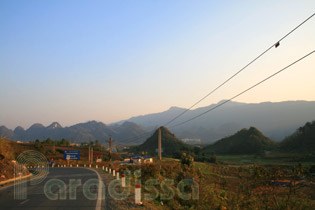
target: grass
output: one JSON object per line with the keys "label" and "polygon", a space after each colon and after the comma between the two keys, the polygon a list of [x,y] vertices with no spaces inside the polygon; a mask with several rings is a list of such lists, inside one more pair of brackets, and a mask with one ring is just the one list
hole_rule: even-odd
{"label": "grass", "polygon": [[[285,187],[275,187],[274,189],[269,185],[271,177],[264,174],[259,178],[253,176],[253,172],[260,164],[267,171],[275,166],[279,166],[279,172],[283,179],[290,179],[293,172],[291,168],[301,161],[304,167],[314,163],[314,155],[295,154],[275,153],[268,155],[217,155],[219,164],[196,162],[193,163],[193,169],[187,169],[181,165],[180,160],[172,158],[163,158],[160,168],[157,159],[154,159],[154,164],[150,167],[144,165],[138,166],[121,166],[122,169],[129,167],[133,175],[134,170],[140,168],[143,173],[141,177],[143,183],[148,179],[156,177],[160,182],[166,179],[174,179],[174,186],[177,186],[178,181],[185,178],[192,178],[199,184],[200,196],[198,201],[184,201],[176,197],[170,201],[165,201],[163,206],[161,206],[160,200],[146,201],[143,209],[173,209],[182,210],[191,208],[192,209],[267,209],[262,205],[268,205],[272,209],[279,209],[277,202],[281,205],[286,205],[292,209],[312,209],[311,206],[315,204],[315,193],[310,193],[313,186],[314,180],[306,180],[305,185],[298,186],[295,193],[291,193],[291,188]],[[6,155],[11,156],[15,156],[20,152],[33,146],[29,144],[21,144],[0,141],[0,152],[7,152]],[[55,156],[63,161],[63,150],[68,149],[75,149],[68,147],[57,147],[61,151]],[[87,150],[82,149],[82,158],[87,157]],[[126,209],[127,203],[121,203],[121,209]],[[290,194],[290,203],[286,202]],[[99,165],[105,164],[107,166],[108,162],[103,162]],[[50,148],[45,146],[45,151]],[[271,193],[267,190],[272,189]],[[129,201],[132,202],[132,196]],[[160,191],[161,189],[157,186]]]}
{"label": "grass", "polygon": [[266,155],[218,155],[217,157],[219,161],[223,164],[230,165],[283,165],[294,165],[299,162],[302,162],[304,166],[305,165],[309,165],[314,164],[315,159],[311,160],[310,158],[306,159],[304,154],[294,154],[278,153],[274,153],[276,154]]}

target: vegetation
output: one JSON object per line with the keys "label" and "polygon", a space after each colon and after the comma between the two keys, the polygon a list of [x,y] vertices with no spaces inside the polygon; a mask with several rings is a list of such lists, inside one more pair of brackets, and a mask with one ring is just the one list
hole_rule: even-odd
{"label": "vegetation", "polygon": [[[216,163],[217,159],[215,155],[208,156],[204,153],[200,147],[194,147],[184,143],[166,128],[161,126],[161,132],[162,150],[163,148],[162,157],[170,157],[174,158],[181,159],[184,152],[187,156],[191,156],[194,160],[202,162],[207,162]],[[154,156],[158,156],[156,151],[158,146],[157,144],[158,134],[158,130],[148,139],[142,144],[138,146],[133,147],[128,151],[140,154],[144,154]]]}
{"label": "vegetation", "polygon": [[289,137],[285,138],[283,142],[281,142],[279,150],[289,152],[309,152],[314,153],[315,149],[315,121],[312,122],[308,122],[303,126],[297,129],[297,131]]}
{"label": "vegetation", "polygon": [[[183,148],[180,150],[172,148],[173,154],[166,155],[180,160],[169,159],[162,161],[161,165],[157,164],[134,166],[123,166],[123,168],[130,170],[140,169],[142,173],[140,182],[144,183],[151,178],[156,178],[161,182],[168,179],[174,180],[173,187],[174,191],[182,179],[194,180],[199,184],[199,199],[183,200],[177,193],[172,200],[165,200],[160,196],[156,197],[153,202],[158,206],[163,205],[165,209],[175,209],[179,210],[190,209],[213,209],[217,210],[228,209],[242,209],[246,210],[257,209],[291,210],[314,209],[315,205],[314,176],[315,172],[314,135],[314,122],[307,123],[291,136],[286,138],[281,144],[277,144],[272,141],[255,128],[243,129],[231,136],[220,140],[214,144],[204,148],[194,147]],[[156,138],[144,146],[142,152],[150,150],[149,143],[155,148],[157,147],[157,136]],[[156,188],[160,195],[164,192],[162,186],[157,185]],[[192,186],[185,187],[186,192],[193,192]],[[168,132],[167,136],[175,136]],[[174,145],[177,140],[172,140]]]}
{"label": "vegetation", "polygon": [[[293,153],[286,153],[292,150],[292,146],[284,147],[293,143],[298,146],[295,141],[299,141],[301,145],[311,147],[311,142],[315,140],[312,135],[314,122],[307,124],[298,130],[295,134],[288,138],[282,144],[276,145],[254,128],[244,129],[232,136],[219,141],[221,143],[213,147],[208,146],[213,150],[206,148],[192,147],[185,144],[165,128],[162,128],[162,143],[164,150],[163,156],[175,157],[179,160],[164,158],[160,164],[155,160],[153,164],[131,165],[120,166],[113,162],[104,162],[105,165],[114,164],[121,172],[134,176],[129,179],[132,183],[142,183],[143,191],[146,196],[151,196],[151,200],[144,200],[144,206],[155,210],[154,205],[159,209],[174,210],[196,209],[200,210],[207,209],[221,210],[223,209],[250,210],[254,209],[259,210],[271,209],[278,210],[291,210],[314,209],[315,203],[314,179],[315,167],[315,157],[310,150],[298,149]],[[48,157],[54,157],[58,164],[63,162],[63,150],[74,149],[69,146],[69,141],[62,139],[56,141],[47,139],[42,142],[38,140],[33,143],[24,143],[20,144],[10,141],[1,140],[0,147],[1,157],[10,157],[14,159],[20,153],[28,149],[35,149],[40,151]],[[103,161],[109,161],[108,155],[100,145],[97,140],[82,144],[75,149],[80,150],[82,160],[87,158],[87,146],[93,146],[95,154],[107,154],[103,157]],[[147,142],[137,148],[139,153],[154,154],[157,147],[157,131]],[[155,178],[159,182],[155,187],[158,193],[154,195],[153,191],[145,187],[145,183]],[[165,183],[175,192],[172,199],[165,199]],[[191,195],[190,199],[183,199],[183,195],[179,193],[178,188]],[[224,144],[230,152],[240,149],[241,153],[219,153],[225,149]],[[244,149],[240,145],[248,144],[253,151]],[[52,144],[55,144],[56,150],[55,155],[51,149]],[[264,150],[272,150],[272,154],[265,154]],[[186,186],[182,184],[182,180],[187,180]],[[282,146],[284,149],[279,152]],[[303,153],[298,151],[307,151]]]}
{"label": "vegetation", "polygon": [[249,129],[243,129],[239,131],[230,137],[224,138],[218,141],[213,144],[203,148],[203,153],[210,154],[214,152],[217,154],[241,155],[246,154],[261,154],[267,150],[271,150],[275,147],[275,143],[268,138],[263,135],[259,130],[254,127],[250,127]]}
{"label": "vegetation", "polygon": [[[173,155],[180,154],[181,156],[182,151],[191,151],[192,147],[190,145],[186,144],[183,142],[172,133],[165,127],[161,127],[161,139],[163,152],[163,156],[168,157],[173,157]],[[153,135],[149,138],[142,144],[131,148],[131,151],[139,153],[145,152],[149,155],[153,156],[157,154],[156,151],[158,147],[158,130],[156,130]]]}
{"label": "vegetation", "polygon": [[[135,171],[141,171],[141,174],[136,177],[132,176],[130,181],[133,183],[141,181],[143,188],[143,193],[147,195],[154,195],[151,200],[144,200],[144,206],[151,206],[151,202],[157,206],[166,209],[184,210],[189,209],[207,210],[210,209],[219,210],[223,209],[250,210],[254,209],[259,210],[271,209],[278,210],[303,210],[312,210],[315,204],[314,178],[311,174],[314,166],[306,166],[296,162],[293,166],[281,166],[277,165],[267,166],[258,165],[244,166],[231,166],[227,165],[195,162],[191,155],[183,153],[179,161],[167,158],[162,161],[160,166],[158,163],[139,165],[122,166],[120,170],[127,174],[132,175],[136,174]],[[165,199],[162,194],[166,192],[163,186],[167,180],[172,180],[172,183],[167,186],[175,191],[172,199]],[[186,193],[190,193],[190,199],[185,200],[178,192],[182,180],[191,180],[190,184],[181,189]],[[159,183],[154,186],[158,193],[156,194],[151,188],[147,188],[143,185],[150,179],[157,179]]]}

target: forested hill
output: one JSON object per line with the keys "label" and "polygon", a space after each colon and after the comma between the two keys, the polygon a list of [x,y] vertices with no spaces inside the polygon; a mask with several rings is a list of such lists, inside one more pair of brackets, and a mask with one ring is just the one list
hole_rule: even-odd
{"label": "forested hill", "polygon": [[280,144],[280,150],[288,152],[314,152],[315,150],[315,121],[311,122],[308,122],[303,126],[297,129],[296,132],[289,136],[284,139]]}
{"label": "forested hill", "polygon": [[239,131],[233,135],[219,140],[213,144],[206,146],[203,150],[204,154],[209,154],[213,153],[220,154],[239,155],[246,154],[257,154],[262,153],[266,150],[270,150],[274,148],[275,144],[273,141],[263,135],[258,129],[254,127],[250,127],[249,129],[243,129]]}
{"label": "forested hill", "polygon": [[[161,139],[163,152],[162,155],[165,156],[173,156],[174,153],[178,151],[186,151],[190,149],[191,147],[183,142],[172,133],[165,127],[161,127]],[[147,154],[152,155],[156,154],[156,150],[158,147],[158,130],[156,130],[153,135],[149,138],[142,144],[133,148],[133,151],[140,153],[145,152],[147,152]]]}

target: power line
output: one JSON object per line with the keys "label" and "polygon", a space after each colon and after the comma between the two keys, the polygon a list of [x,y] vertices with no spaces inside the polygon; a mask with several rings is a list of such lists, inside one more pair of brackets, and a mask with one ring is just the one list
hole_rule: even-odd
{"label": "power line", "polygon": [[216,109],[217,108],[234,99],[245,93],[259,85],[273,77],[285,70],[309,56],[315,52],[315,50],[309,53],[297,60],[285,67],[275,73],[271,75],[259,82],[247,89],[229,99],[221,103],[194,117],[180,123],[175,125],[169,127],[176,127],[180,125],[182,125],[195,119],[200,117],[205,114]]}
{"label": "power line", "polygon": [[272,45],[267,49],[255,58],[242,68],[218,86],[195,103],[191,106],[172,119],[165,124],[163,125],[166,126],[183,115],[188,111],[190,110],[206,98],[224,85],[240,73],[257,60],[265,54],[274,47],[278,48],[277,47],[281,44],[279,43],[296,30],[301,26],[315,15],[315,13],[314,13],[293,29],[280,39],[279,41]]}
{"label": "power line", "polygon": [[156,126],[153,130],[145,132],[138,136],[134,137],[131,138],[126,140],[126,141],[120,143],[124,144],[128,144],[129,143],[137,140],[148,136],[153,135],[153,134],[157,128]]}
{"label": "power line", "polygon": [[[257,60],[265,54],[274,47],[278,47],[279,46],[281,41],[283,40],[300,27],[315,15],[315,13],[313,14],[298,25],[281,38],[276,43],[272,45],[256,57],[246,65],[227,79],[222,83],[214,89],[199,100],[191,106],[176,116],[166,123],[163,125],[166,126],[180,117],[190,110],[198,104],[217,90],[223,86],[232,79],[240,73]],[[152,135],[156,128],[154,130],[141,134],[140,136],[131,138],[124,142],[125,143],[129,143],[149,135]],[[220,106],[228,102],[228,101],[234,99],[232,98],[219,105]],[[170,127],[175,127],[185,123],[187,122],[184,122]],[[194,120],[195,118],[199,116],[195,116]],[[190,121],[193,120],[193,119],[188,120]]]}

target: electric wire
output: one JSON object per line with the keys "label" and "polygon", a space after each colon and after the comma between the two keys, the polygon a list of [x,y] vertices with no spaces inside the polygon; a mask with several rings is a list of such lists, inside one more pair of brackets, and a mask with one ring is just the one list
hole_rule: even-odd
{"label": "electric wire", "polygon": [[[274,44],[273,44],[268,48],[252,60],[242,68],[227,79],[222,83],[207,94],[191,106],[167,122],[167,123],[163,124],[163,126],[167,126],[168,125],[183,115],[194,107],[209,96],[227,83],[239,74],[269,51],[274,47],[278,47],[280,42],[282,41],[295,31],[309,20],[314,16],[315,16],[315,13],[314,13],[306,19],[286,34],[281,38]],[[137,137],[135,137],[131,138],[126,141],[122,142],[125,144],[132,142],[149,135],[153,133],[155,130],[147,132],[146,132]],[[170,126],[171,127],[176,127],[180,125],[184,124],[197,118],[199,115],[196,116],[183,122]],[[235,96],[228,100],[223,102],[223,103],[217,105],[216,107],[222,106],[224,104],[237,97],[239,96]],[[212,109],[207,111],[206,113],[207,113],[213,109],[212,107]],[[253,88],[252,86],[250,89]],[[249,90],[245,91],[246,92]]]}
{"label": "electric wire", "polygon": [[180,117],[197,105],[209,96],[227,83],[231,80],[248,67],[265,54],[273,48],[279,46],[279,43],[283,40],[300,27],[315,15],[315,13],[314,13],[294,28],[281,38],[276,43],[272,45],[256,57],[247,64],[245,66],[235,73],[230,77],[203,97],[200,99],[198,101],[175,117],[173,118],[165,124],[163,125],[166,126]]}
{"label": "electric wire", "polygon": [[209,112],[212,111],[225,104],[236,98],[252,89],[268,80],[273,77],[285,70],[297,63],[309,56],[315,52],[315,50],[314,50],[302,57],[285,67],[273,74],[264,79],[252,86],[243,91],[227,100],[222,102],[223,103],[218,104],[210,109],[198,115],[187,120],[172,126],[169,127],[176,127],[180,125],[182,125],[186,123],[196,119]]}

